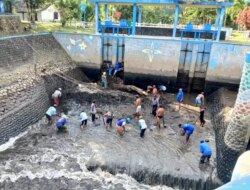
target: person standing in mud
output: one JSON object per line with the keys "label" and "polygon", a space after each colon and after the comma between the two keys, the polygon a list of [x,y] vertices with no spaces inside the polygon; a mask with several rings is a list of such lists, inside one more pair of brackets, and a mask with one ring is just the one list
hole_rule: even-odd
{"label": "person standing in mud", "polygon": [[49,109],[47,110],[45,115],[48,120],[48,124],[50,124],[51,126],[52,122],[52,116],[55,116],[57,114],[56,109],[56,105],[49,107]]}
{"label": "person standing in mud", "polygon": [[139,119],[139,117],[141,113],[141,107],[142,101],[140,97],[138,96],[140,95],[136,95],[136,99],[135,103],[136,109],[136,114],[135,114]]}
{"label": "person standing in mud", "polygon": [[96,107],[95,101],[93,101],[91,105],[91,110],[92,122],[95,123],[96,115],[97,112]]}
{"label": "person standing in mud", "polygon": [[112,112],[110,111],[107,112],[103,115],[106,119],[105,125],[107,130],[112,127],[112,125],[113,117],[114,117]]}
{"label": "person standing in mud", "polygon": [[204,126],[206,122],[204,118],[204,116],[206,108],[205,107],[201,107],[200,112],[200,117],[199,115],[200,122],[200,126],[203,127],[204,127]]}
{"label": "person standing in mud", "polygon": [[178,111],[180,111],[182,102],[183,102],[184,94],[182,90],[182,88],[180,88],[178,93],[176,99],[178,103]]}
{"label": "person standing in mud", "polygon": [[125,119],[121,119],[117,121],[117,130],[118,134],[122,136],[125,132],[125,126],[128,122],[129,124],[131,120],[129,119],[131,118],[127,118]]}
{"label": "person standing in mud", "polygon": [[197,106],[201,107],[203,104],[203,107],[205,102],[204,98],[205,100],[204,93],[205,92],[200,92],[202,93],[198,94],[195,100],[196,106]]}
{"label": "person standing in mud", "polygon": [[195,128],[194,125],[187,123],[185,124],[179,124],[179,128],[182,128],[182,136],[186,135],[186,142],[188,142],[190,138],[191,134],[192,135]]}
{"label": "person standing in mud", "polygon": [[200,143],[200,152],[202,155],[200,159],[200,164],[206,163],[205,162],[206,159],[209,163],[212,153],[212,151],[209,145],[203,140],[201,140]]}
{"label": "person standing in mud", "polygon": [[158,97],[154,97],[153,95],[152,100],[152,112],[151,112],[154,117],[156,116],[156,112],[159,106],[159,98]]}
{"label": "person standing in mud", "polygon": [[143,116],[140,116],[139,118],[138,125],[140,128],[141,132],[140,133],[140,137],[143,138],[144,136],[145,130],[146,132],[147,126],[145,120],[144,121]]}
{"label": "person standing in mud", "polygon": [[107,79],[106,72],[103,72],[101,79],[102,86],[105,90],[107,87]]}
{"label": "person standing in mud", "polygon": [[164,123],[164,119],[165,109],[160,105],[156,112],[156,115],[157,125],[160,130],[161,124],[161,120],[163,120],[163,125],[165,128]]}
{"label": "person standing in mud", "polygon": [[66,115],[62,113],[60,119],[57,120],[56,125],[56,126],[59,131],[61,131],[66,129],[65,125],[67,121],[67,116]]}
{"label": "person standing in mud", "polygon": [[83,128],[81,127],[86,127],[87,125],[88,116],[87,115],[83,110],[80,114],[81,123],[80,127]]}
{"label": "person standing in mud", "polygon": [[52,95],[52,97],[54,104],[58,106],[59,104],[59,99],[62,95],[61,91],[63,90],[60,88],[57,89],[59,90],[55,90],[55,91]]}

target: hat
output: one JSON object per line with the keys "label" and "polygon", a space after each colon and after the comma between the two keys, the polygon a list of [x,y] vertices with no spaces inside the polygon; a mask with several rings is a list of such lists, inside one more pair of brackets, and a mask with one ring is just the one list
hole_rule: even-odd
{"label": "hat", "polygon": [[59,88],[57,89],[60,91],[63,89]]}
{"label": "hat", "polygon": [[126,119],[127,123],[130,123],[132,121],[130,120],[132,119],[128,118]]}
{"label": "hat", "polygon": [[204,139],[202,139],[201,138],[200,143],[204,143]]}
{"label": "hat", "polygon": [[144,116],[139,116],[139,119],[142,119],[143,117]]}

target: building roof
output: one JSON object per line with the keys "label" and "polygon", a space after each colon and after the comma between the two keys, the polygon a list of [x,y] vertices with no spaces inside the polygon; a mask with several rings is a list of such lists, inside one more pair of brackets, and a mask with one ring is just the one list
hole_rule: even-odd
{"label": "building roof", "polygon": [[176,5],[178,4],[182,6],[191,6],[210,7],[228,7],[233,6],[233,4],[232,2],[224,1],[225,0],[209,1],[210,0],[205,1],[195,0],[196,1],[188,0],[90,0],[88,1],[96,3],[94,2],[109,4],[132,4],[136,3],[142,5]]}

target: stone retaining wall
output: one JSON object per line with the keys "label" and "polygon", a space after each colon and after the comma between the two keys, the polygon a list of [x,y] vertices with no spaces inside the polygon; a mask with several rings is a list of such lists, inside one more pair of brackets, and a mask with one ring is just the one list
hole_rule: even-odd
{"label": "stone retaining wall", "polygon": [[50,105],[52,105],[51,95],[55,89],[60,87],[64,90],[71,89],[74,85],[70,82],[55,74],[67,74],[80,80],[87,80],[85,76],[76,67],[68,55],[51,34],[44,34],[42,35],[33,35],[16,37],[10,38],[0,39],[0,124],[0,144],[4,143],[11,137],[17,136],[20,132],[25,131],[28,126],[39,120],[43,116]]}
{"label": "stone retaining wall", "polygon": [[[225,144],[224,139],[228,124],[228,121],[225,121],[225,118],[223,114],[223,109],[227,106],[229,106],[227,101],[226,103],[227,98],[228,90],[224,89],[220,89],[211,95],[208,99],[211,115],[212,116],[211,120],[215,131],[216,151],[217,170],[218,176],[221,181],[225,183],[229,181],[230,181],[232,172],[235,164],[234,164],[233,160],[239,156],[239,153],[231,149]],[[234,103],[235,99],[230,101],[232,102],[231,103],[230,107],[234,105]],[[230,166],[229,163],[233,163]],[[236,99],[236,93],[235,94],[234,92],[235,96]]]}

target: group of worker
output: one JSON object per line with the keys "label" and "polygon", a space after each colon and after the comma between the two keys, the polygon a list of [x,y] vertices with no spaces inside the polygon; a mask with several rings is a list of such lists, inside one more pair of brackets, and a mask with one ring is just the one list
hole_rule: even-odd
{"label": "group of worker", "polygon": [[[204,127],[205,123],[205,121],[204,117],[206,108],[205,107],[205,101],[204,92],[199,93],[195,99],[195,105],[199,107],[200,111],[199,109],[200,115],[199,114],[200,125],[202,127]],[[205,160],[209,161],[211,157],[212,153],[212,151],[208,143],[210,141],[206,140],[202,140],[204,139],[200,140],[200,153],[202,153],[202,155],[200,161],[201,164],[205,162]],[[186,135],[186,142],[188,142],[190,137],[193,133],[195,129],[195,127],[193,124],[187,123],[183,125],[179,124],[179,127],[182,128],[182,132],[181,133],[183,136]],[[182,103],[183,103],[184,95],[184,94],[181,88],[180,88],[178,93],[176,97],[177,103],[178,101],[178,111],[180,111]]]}
{"label": "group of worker", "polygon": [[[166,128],[164,118],[165,110],[161,104],[160,106],[160,97],[159,90],[166,90],[166,88],[162,89],[157,88],[154,84],[154,86],[148,86],[147,91],[149,93],[153,93],[151,98],[152,102],[152,108],[151,113],[156,119],[156,125],[160,130],[162,121],[164,127]],[[145,132],[147,128],[147,125],[142,113],[142,100],[137,94],[135,104],[136,105],[135,112],[131,117],[133,117],[134,115],[138,120],[138,126],[140,129],[140,136],[142,139],[145,135]],[[50,107],[45,114],[49,124],[52,124],[52,117],[57,115],[56,107],[59,105],[59,99],[62,95],[62,90],[63,89],[59,88],[52,94],[52,98],[55,105]],[[206,159],[208,162],[212,154],[211,148],[206,141],[202,140],[200,142],[200,152],[203,153],[199,163],[203,163]],[[205,109],[204,104],[204,93],[202,92],[196,97],[195,101],[196,105],[200,107],[200,123],[203,128],[205,123],[204,116]],[[183,124],[179,124],[181,131],[181,135],[186,136],[186,142],[188,142],[195,129],[194,125],[190,123]],[[124,135],[126,131],[125,125],[131,122],[131,118],[127,117],[128,118],[122,118],[117,120],[116,125],[116,129],[119,135]],[[114,115],[111,111],[107,111],[106,113],[102,114],[104,125],[108,131],[112,126]],[[58,114],[61,117],[55,123],[58,130],[66,130],[65,124],[67,123],[67,116],[64,113]],[[97,109],[95,101],[93,101],[90,108],[91,116],[92,123],[95,124]],[[88,116],[86,112],[82,111],[80,114],[80,122],[81,120],[80,127],[82,128],[87,126]],[[177,110],[180,110],[183,102],[184,96],[182,89],[179,89],[176,99],[179,105]]]}

